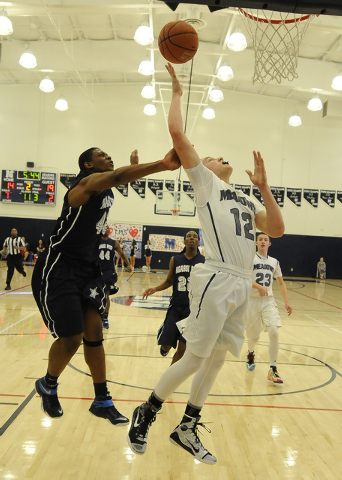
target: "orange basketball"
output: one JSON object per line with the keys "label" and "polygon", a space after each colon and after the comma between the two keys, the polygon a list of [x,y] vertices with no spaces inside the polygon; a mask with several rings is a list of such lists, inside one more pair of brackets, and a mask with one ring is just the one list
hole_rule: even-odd
{"label": "orange basketball", "polygon": [[192,59],[197,52],[199,40],[196,30],[188,23],[184,21],[173,21],[165,25],[162,29],[159,35],[158,42],[159,49],[164,58],[170,62],[176,64],[185,63]]}

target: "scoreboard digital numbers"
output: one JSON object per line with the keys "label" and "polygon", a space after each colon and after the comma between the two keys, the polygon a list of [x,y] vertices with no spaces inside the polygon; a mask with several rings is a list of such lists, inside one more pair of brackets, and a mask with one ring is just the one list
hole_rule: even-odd
{"label": "scoreboard digital numbers", "polygon": [[55,206],[56,204],[56,192],[57,174],[48,172],[24,171],[10,170],[2,170],[1,201],[5,203],[16,203]]}

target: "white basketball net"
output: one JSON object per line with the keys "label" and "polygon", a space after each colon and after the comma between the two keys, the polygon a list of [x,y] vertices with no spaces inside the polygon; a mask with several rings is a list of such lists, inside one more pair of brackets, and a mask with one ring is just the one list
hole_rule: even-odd
{"label": "white basketball net", "polygon": [[296,72],[297,67],[300,43],[311,21],[317,15],[302,15],[291,13],[246,9],[239,9],[240,13],[244,19],[246,27],[253,42],[255,55],[255,64],[254,69],[253,82],[269,83],[270,81],[275,80],[280,84],[282,79],[287,79],[291,81],[299,76]]}

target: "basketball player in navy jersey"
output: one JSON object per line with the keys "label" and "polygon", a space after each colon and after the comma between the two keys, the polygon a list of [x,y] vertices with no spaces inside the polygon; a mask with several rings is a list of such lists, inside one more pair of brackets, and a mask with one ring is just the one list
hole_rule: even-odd
{"label": "basketball player in navy jersey", "polygon": [[100,268],[105,282],[106,298],[106,307],[105,311],[102,315],[103,327],[108,330],[109,326],[108,316],[110,307],[110,301],[109,296],[117,293],[119,289],[115,286],[118,276],[115,267],[115,252],[121,258],[122,265],[126,262],[128,272],[131,272],[131,267],[128,259],[122,250],[118,242],[109,237],[110,229],[107,225],[105,233],[101,236],[101,240],[99,246],[99,254]]}
{"label": "basketball player in navy jersey", "polygon": [[205,259],[199,252],[198,248],[199,244],[199,238],[197,232],[193,231],[189,231],[184,237],[185,248],[181,254],[171,257],[169,265],[169,271],[166,280],[161,284],[156,287],[147,289],[143,294],[143,299],[156,292],[161,291],[173,286],[172,295],[166,317],[158,332],[157,337],[161,355],[166,356],[169,352],[171,348],[177,348],[172,360],[171,364],[175,363],[183,356],[186,347],[186,343],[177,326],[177,322],[184,319],[189,316],[189,279],[192,268],[199,263],[204,263]]}
{"label": "basketball player in navy jersey", "polygon": [[170,63],[166,67],[172,79],[172,97],[168,119],[168,124],[174,147],[188,176],[195,193],[198,216],[201,224],[206,252],[206,263],[196,265],[190,274],[190,314],[186,321],[183,335],[187,343],[183,357],[164,372],[148,400],[135,409],[127,441],[134,452],[142,454],[146,451],[148,431],[165,399],[188,378],[195,373],[183,419],[170,435],[170,442],[179,446],[203,463],[214,464],[218,461],[201,443],[197,429],[200,424],[200,412],[220,370],[225,362],[227,351],[238,357],[244,341],[244,327],[243,316],[252,286],[251,277],[255,246],[255,235],[256,227],[274,237],[283,236],[284,225],[280,209],[276,202],[268,185],[263,160],[259,152],[254,152],[254,172],[246,171],[252,183],[258,187],[264,201],[265,209],[252,199],[230,185],[232,166],[221,158],[206,157],[201,160],[194,147],[183,131],[181,108],[182,88]]}
{"label": "basketball player in navy jersey", "polygon": [[37,263],[32,278],[32,291],[45,323],[56,339],[50,348],[47,374],[36,381],[36,391],[42,398],[42,407],[45,413],[51,417],[60,417],[64,414],[57,395],[58,378],[76,352],[83,341],[84,358],[89,367],[94,385],[95,399],[90,408],[92,414],[106,419],[115,425],[127,425],[128,419],[117,411],[107,388],[105,357],[103,345],[103,334],[101,314],[105,311],[106,303],[105,287],[98,263],[98,248],[100,237],[106,231],[108,212],[114,201],[112,187],[130,182],[150,174],[179,168],[179,160],[174,150],[170,150],[162,160],[141,165],[135,164],[138,156],[136,149],[131,156],[131,165],[114,169],[114,164],[110,156],[99,148],[90,148],[81,154],[79,158],[80,172],[65,196],[61,215],[50,238],[49,245]]}

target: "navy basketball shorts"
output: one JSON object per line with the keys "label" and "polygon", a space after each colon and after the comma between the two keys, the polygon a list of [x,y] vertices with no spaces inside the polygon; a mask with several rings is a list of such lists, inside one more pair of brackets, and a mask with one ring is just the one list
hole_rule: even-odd
{"label": "navy basketball shorts", "polygon": [[49,250],[48,254],[40,258],[35,267],[32,277],[32,291],[45,324],[55,338],[60,337],[68,337],[80,334],[84,331],[84,317],[90,302],[98,309],[101,315],[105,310],[106,304],[105,284],[99,267],[95,264],[72,264],[58,252]]}
{"label": "navy basketball shorts", "polygon": [[114,287],[117,281],[118,277],[117,273],[112,269],[110,269],[102,271],[103,279],[104,279],[106,292],[113,290]]}
{"label": "navy basketball shorts", "polygon": [[177,326],[177,322],[189,316],[190,312],[188,305],[171,305],[168,309],[165,319],[163,323],[159,329],[157,335],[158,345],[171,346],[176,349],[178,339],[186,343]]}

